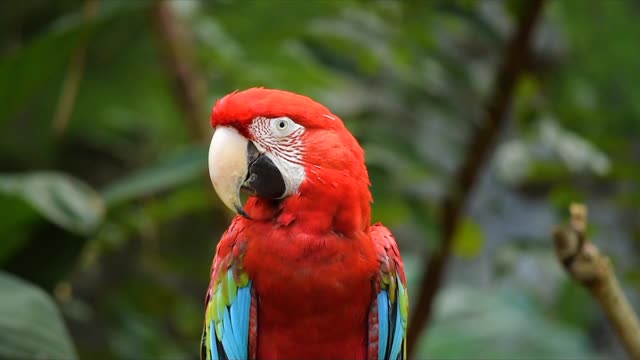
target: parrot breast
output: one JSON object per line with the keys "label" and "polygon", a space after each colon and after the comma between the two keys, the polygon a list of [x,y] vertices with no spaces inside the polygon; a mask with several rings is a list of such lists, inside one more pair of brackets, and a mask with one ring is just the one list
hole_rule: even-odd
{"label": "parrot breast", "polygon": [[367,320],[373,292],[372,281],[377,268],[377,262],[373,245],[367,234],[361,233],[353,238],[346,238],[334,232],[319,234],[301,233],[293,227],[273,228],[270,223],[253,223],[246,229],[250,238],[244,259],[245,269],[254,282],[256,292],[259,296],[258,317],[257,359],[347,359],[363,359],[367,357]]}

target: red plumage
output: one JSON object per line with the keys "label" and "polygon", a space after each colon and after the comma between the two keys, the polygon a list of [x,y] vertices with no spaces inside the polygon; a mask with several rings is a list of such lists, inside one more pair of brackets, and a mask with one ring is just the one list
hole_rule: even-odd
{"label": "red plumage", "polygon": [[282,91],[257,88],[231,94],[218,101],[212,111],[211,122],[213,126],[232,126],[249,139],[253,138],[247,127],[255,117],[272,118],[286,116],[305,127],[303,160],[306,176],[297,193],[279,201],[251,196],[244,207],[251,219],[237,216],[219,243],[212,270],[212,287],[221,268],[227,269],[232,261],[241,261],[243,270],[252,281],[254,297],[249,334],[249,356],[261,359],[354,359],[377,358],[377,345],[372,339],[372,327],[377,325],[377,312],[373,311],[382,275],[391,273],[405,283],[404,270],[395,241],[387,229],[380,225],[370,226],[370,209],[371,197],[363,150],[338,117],[323,106],[307,97]]}

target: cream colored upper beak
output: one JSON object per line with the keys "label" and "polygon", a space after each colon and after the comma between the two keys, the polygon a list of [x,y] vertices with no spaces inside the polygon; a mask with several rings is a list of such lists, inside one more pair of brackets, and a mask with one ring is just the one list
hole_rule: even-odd
{"label": "cream colored upper beak", "polygon": [[240,198],[240,189],[247,176],[248,169],[247,150],[248,140],[240,134],[235,128],[224,126],[218,126],[212,138],[208,157],[209,173],[214,189],[224,204],[235,212],[245,215]]}

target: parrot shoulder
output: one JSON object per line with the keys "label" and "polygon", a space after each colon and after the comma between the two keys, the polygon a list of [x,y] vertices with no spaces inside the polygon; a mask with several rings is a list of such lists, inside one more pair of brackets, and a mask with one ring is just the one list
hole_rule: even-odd
{"label": "parrot shoulder", "polygon": [[205,300],[205,320],[202,337],[201,348],[201,360],[208,360],[246,358],[255,358],[255,341],[252,341],[252,333],[255,338],[256,322],[256,308],[255,295],[252,289],[252,283],[244,268],[243,260],[247,242],[241,238],[243,227],[237,217],[223,235],[218,245],[212,266],[210,283]]}
{"label": "parrot shoulder", "polygon": [[376,252],[379,264],[378,272],[374,280],[375,297],[372,303],[372,307],[369,318],[369,358],[381,360],[393,360],[406,359],[406,337],[408,313],[408,299],[405,272],[396,241],[390,231],[381,224],[377,223],[371,227],[371,236]]}

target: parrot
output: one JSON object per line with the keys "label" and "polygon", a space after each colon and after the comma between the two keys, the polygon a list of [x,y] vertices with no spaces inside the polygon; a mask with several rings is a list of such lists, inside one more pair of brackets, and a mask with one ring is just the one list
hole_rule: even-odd
{"label": "parrot", "polygon": [[[282,90],[257,87],[230,93],[217,100],[211,112],[210,122],[214,130],[209,148],[208,161],[210,179],[218,198],[236,214],[216,246],[206,298],[200,356],[202,360],[237,359],[405,359],[408,309],[408,297],[404,267],[395,239],[389,230],[380,223],[371,225],[371,208],[372,198],[363,149],[338,116],[321,104],[306,96]],[[247,193],[244,204],[240,193]]]}

